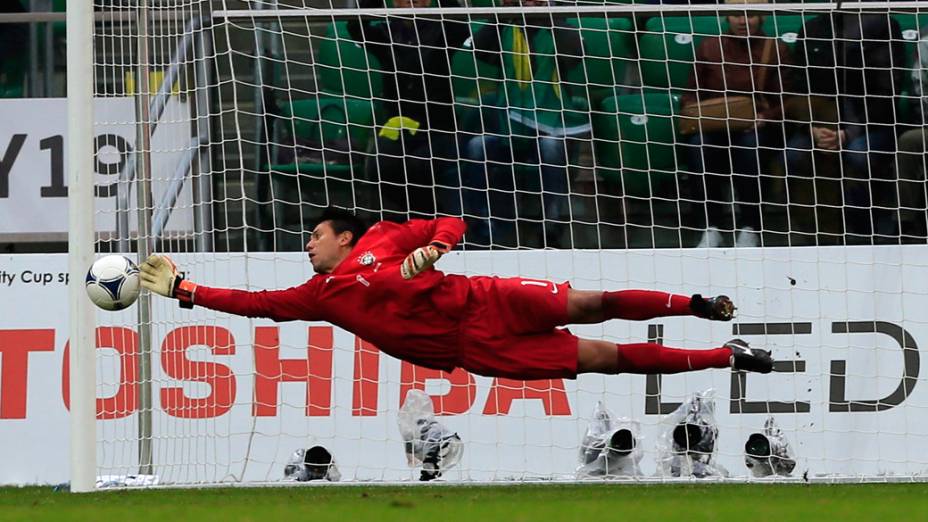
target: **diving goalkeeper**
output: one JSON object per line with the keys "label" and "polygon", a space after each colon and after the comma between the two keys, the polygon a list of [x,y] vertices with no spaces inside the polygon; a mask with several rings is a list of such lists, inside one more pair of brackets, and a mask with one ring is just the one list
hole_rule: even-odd
{"label": "diving goalkeeper", "polygon": [[352,213],[338,209],[327,209],[305,246],[316,275],[298,287],[280,290],[254,292],[201,286],[183,278],[169,258],[153,254],[140,266],[142,285],[154,293],[179,300],[184,307],[200,306],[237,315],[281,320],[327,321],[367,340],[389,355],[425,367],[447,371],[459,367],[476,374],[517,379],[574,378],[581,373],[673,373],[719,367],[769,373],[774,365],[769,351],[753,348],[738,338],[713,349],[675,349],[652,343],[617,344],[600,340],[581,339],[560,327],[570,324],[598,323],[610,319],[643,320],[657,317],[690,315],[711,320],[730,321],[736,308],[728,297],[683,296],[648,290],[584,291],[571,288],[569,284],[522,278],[446,275],[431,266],[460,240],[467,225],[459,218],[412,220],[401,224],[383,221],[368,228]]}

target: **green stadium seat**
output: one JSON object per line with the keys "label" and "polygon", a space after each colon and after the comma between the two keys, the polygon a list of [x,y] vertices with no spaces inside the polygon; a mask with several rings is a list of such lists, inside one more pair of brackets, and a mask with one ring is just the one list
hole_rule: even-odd
{"label": "green stadium seat", "polygon": [[669,87],[675,89],[682,89],[686,87],[694,70],[695,50],[704,37],[721,35],[727,28],[727,21],[723,18],[712,16],[696,16],[694,17],[671,17],[661,18],[657,17],[649,19],[645,26],[645,32],[639,37],[639,53],[642,84],[648,87]]}
{"label": "green stadium seat", "polygon": [[584,54],[583,66],[570,71],[566,79],[572,86],[583,85],[587,87],[587,94],[592,104],[606,97],[616,95],[616,87],[623,83],[628,65],[634,61],[636,53],[633,38],[634,32],[632,20],[618,18],[610,19],[595,17],[582,17],[567,20],[567,25],[580,29]]}
{"label": "green stadium seat", "polygon": [[316,98],[295,101],[281,107],[281,114],[277,122],[284,130],[295,138],[294,142],[299,142],[332,153],[328,158],[323,151],[320,161],[271,166],[272,170],[280,172],[313,174],[318,175],[338,175],[349,173],[353,164],[360,164],[359,159],[367,149],[374,135],[375,110],[373,103],[367,100],[334,96],[321,96]]}
{"label": "green stadium seat", "polygon": [[[632,21],[624,19],[609,19],[593,17],[568,19],[567,25],[580,29],[586,58],[582,68],[576,68],[568,73],[566,80],[573,88],[589,85],[589,92],[573,89],[573,95],[590,96],[596,100],[615,95],[615,87],[624,80],[626,67],[635,57]],[[464,104],[476,104],[480,95],[495,91],[500,73],[498,68],[476,59],[470,50],[457,51],[452,60],[452,79],[455,98]],[[476,33],[487,22],[474,22],[472,26],[472,33]]]}
{"label": "green stadium seat", "polygon": [[[569,86],[565,93],[571,97],[569,106],[577,108],[598,104],[601,99],[616,95],[616,88],[623,80],[628,63],[634,59],[633,25],[631,21],[623,19],[609,19],[593,17],[568,19],[567,25],[580,29],[584,52],[587,56],[583,61],[582,67],[575,68],[568,73],[565,83]],[[457,51],[452,60],[452,77],[454,93],[458,105],[457,110],[460,129],[477,134],[484,133],[482,122],[486,115],[481,116],[480,108],[495,104],[486,96],[495,94],[499,85],[500,72],[498,68],[476,59],[470,50]],[[471,27],[475,34],[486,22],[475,22]]]}
{"label": "green stadium seat", "polygon": [[[928,12],[924,13],[905,13],[893,14],[892,17],[898,22],[903,33],[904,39],[909,40],[917,39],[918,33],[920,29],[928,24]],[[911,31],[907,35],[906,31]]]}
{"label": "green stadium seat", "polygon": [[[66,22],[54,22],[52,25],[54,33],[56,39],[64,39],[66,36]],[[53,0],[53,12],[66,12],[66,0]]]}
{"label": "green stadium seat", "polygon": [[607,181],[622,182],[626,196],[649,197],[654,189],[660,185],[673,180],[676,167],[675,152],[676,137],[674,116],[679,107],[680,97],[665,90],[624,95],[605,99],[593,116],[593,136],[597,170]]}
{"label": "green stadium seat", "polygon": [[893,15],[893,17],[899,24],[906,53],[904,63],[900,66],[910,70],[914,62],[917,45],[920,38],[927,35],[921,32],[922,28],[928,26],[928,13],[918,15],[914,14],[901,14]]}
{"label": "green stadium seat", "polygon": [[903,63],[895,66],[901,70],[901,95],[897,104],[897,109],[900,121],[905,121],[912,105],[920,101],[912,98],[912,69],[916,57],[918,42],[920,38],[927,35],[919,30],[928,24],[928,13],[923,14],[896,14],[891,16],[899,23],[903,42],[904,54]]}
{"label": "green stadium seat", "polygon": [[[567,24],[580,29],[585,52],[594,57],[583,61],[583,67],[578,67],[569,72],[565,83],[568,106],[575,110],[588,111],[591,100],[596,101],[610,95],[615,95],[616,84],[623,78],[626,62],[632,58],[628,41],[631,31],[631,23],[624,20],[587,19],[570,19]],[[464,49],[456,52],[452,59],[452,87],[457,104],[456,111],[459,129],[472,134],[483,134],[486,130],[484,124],[488,121],[495,121],[498,116],[493,114],[497,109],[496,94],[500,85],[501,72],[499,68],[477,59],[472,51]],[[474,22],[471,33],[476,34],[487,22]]]}
{"label": "green stadium seat", "polygon": [[302,245],[301,232],[305,230],[305,218],[313,209],[330,205],[353,207],[357,204],[356,188],[364,164],[365,154],[374,135],[375,108],[371,101],[348,97],[323,95],[316,98],[297,100],[280,108],[280,114],[273,116],[273,124],[285,134],[292,136],[290,144],[297,144],[313,152],[307,152],[300,162],[269,165],[267,177],[259,179],[258,197],[262,201],[272,201],[271,205],[260,205],[259,223],[274,223],[277,229],[274,235],[277,248],[299,250]]}
{"label": "green stadium seat", "polygon": [[328,26],[324,37],[318,46],[318,55],[316,61],[316,73],[321,89],[326,93],[370,99],[381,95],[383,82],[380,63],[377,58],[365,51],[363,45],[353,40],[347,30],[347,22],[334,22]]}
{"label": "green stadium seat", "polygon": [[792,49],[795,45],[799,34],[802,30],[805,20],[813,18],[815,16],[787,15],[778,15],[774,16],[767,16],[762,26],[764,34],[777,37],[782,42]]}

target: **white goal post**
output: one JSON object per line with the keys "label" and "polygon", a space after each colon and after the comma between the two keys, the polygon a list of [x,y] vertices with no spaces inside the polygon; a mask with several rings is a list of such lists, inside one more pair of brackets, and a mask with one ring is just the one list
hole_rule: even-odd
{"label": "white goal post", "polygon": [[[91,153],[94,118],[92,107],[93,91],[93,7],[88,2],[80,6],[73,6],[68,12],[68,116],[70,141],[68,178],[69,182],[69,258],[68,273],[71,281],[81,281],[94,258],[94,185]],[[72,491],[85,492],[94,490],[96,477],[96,394],[95,319],[93,307],[89,306],[84,290],[80,285],[71,284],[68,297],[69,337],[75,349],[71,351],[70,367],[73,371],[70,393],[74,399],[70,414],[70,474]]]}
{"label": "white goal post", "polygon": [[[69,298],[60,318],[69,339],[69,397],[70,449],[71,490],[84,492],[115,485],[197,486],[278,483],[293,452],[320,444],[332,453],[343,481],[416,482],[397,423],[406,393],[420,389],[431,397],[438,423],[461,437],[464,457],[439,480],[465,482],[596,480],[582,450],[590,435],[630,425],[636,442],[635,465],[612,470],[631,481],[756,480],[744,452],[753,434],[765,434],[796,467],[770,481],[925,480],[928,392],[920,375],[920,345],[928,342],[924,154],[904,149],[906,133],[925,126],[911,120],[925,101],[918,59],[928,69],[928,9],[917,1],[662,5],[581,2],[525,7],[464,0],[459,7],[368,8],[292,1],[96,0],[90,5],[68,2],[68,68]],[[328,206],[348,207],[368,219],[455,215],[471,226],[461,245],[437,265],[448,273],[530,277],[598,291],[637,288],[733,297],[740,313],[732,324],[677,318],[570,327],[580,337],[705,349],[737,336],[772,350],[778,364],[768,377],[719,369],[668,376],[596,375],[528,382],[425,369],[390,358],[366,341],[326,323],[277,323],[196,309],[188,311],[146,292],[126,311],[93,310],[81,284],[94,255],[119,251],[139,263],[151,252],[168,252],[192,281],[210,286],[259,290],[297,286],[314,275],[301,249],[321,212]],[[685,108],[725,94],[751,99],[751,117],[685,112]],[[715,431],[708,451],[689,452],[674,445],[675,429],[687,422]],[[23,304],[21,313],[54,317],[50,298]],[[836,12],[828,36],[804,34]],[[822,66],[812,44],[832,49],[832,66]],[[717,86],[738,76],[750,78],[754,88]],[[683,419],[695,393],[704,416]],[[820,78],[833,79],[835,92],[816,92]],[[736,33],[739,16],[758,43]],[[748,62],[725,53],[746,44]],[[822,97],[831,100],[835,113],[817,112]],[[855,37],[845,30],[879,18]],[[617,422],[603,427],[604,410]]]}

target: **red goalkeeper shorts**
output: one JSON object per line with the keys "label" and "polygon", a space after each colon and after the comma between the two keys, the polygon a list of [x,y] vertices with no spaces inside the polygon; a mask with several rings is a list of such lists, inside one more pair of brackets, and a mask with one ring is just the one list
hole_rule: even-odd
{"label": "red goalkeeper shorts", "polygon": [[575,378],[577,372],[578,338],[566,330],[557,328],[568,323],[567,304],[569,284],[532,279],[487,277],[470,277],[471,290],[461,330],[459,367],[480,375],[504,377],[523,380],[550,378]]}

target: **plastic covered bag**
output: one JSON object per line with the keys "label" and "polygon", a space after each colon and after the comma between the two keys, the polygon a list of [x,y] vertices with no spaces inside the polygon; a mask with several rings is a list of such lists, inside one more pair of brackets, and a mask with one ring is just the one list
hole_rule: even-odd
{"label": "plastic covered bag", "polygon": [[140,474],[135,475],[104,475],[96,477],[96,489],[132,487],[147,487],[159,485],[160,480],[158,475]]}
{"label": "plastic covered bag", "polygon": [[431,398],[421,390],[412,389],[407,392],[404,402],[397,416],[399,430],[404,442],[408,465],[412,467],[422,466],[420,480],[425,481],[437,478],[460,461],[463,453],[463,444],[458,434],[447,429],[435,419]]}
{"label": "plastic covered bag", "polygon": [[754,477],[765,477],[773,475],[789,476],[796,466],[789,444],[782,431],[776,424],[772,416],[766,420],[763,432],[751,434],[745,445],[745,464]]}
{"label": "plastic covered bag", "polygon": [[658,443],[658,455],[660,470],[665,476],[680,477],[692,476],[697,478],[718,477],[728,477],[728,471],[717,462],[717,441],[719,432],[714,413],[714,393],[712,389],[696,394],[664,419],[665,429]]}
{"label": "plastic covered bag", "polygon": [[642,457],[638,423],[626,418],[616,418],[605,406],[603,402],[598,401],[587,431],[581,442],[579,453],[579,465],[576,471],[576,478],[603,477],[641,477],[639,463]]}
{"label": "plastic covered bag", "polygon": [[284,475],[285,479],[299,482],[324,479],[333,482],[340,480],[341,475],[331,454],[326,448],[317,445],[307,449],[299,449],[293,452],[284,469]]}

